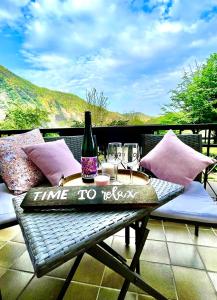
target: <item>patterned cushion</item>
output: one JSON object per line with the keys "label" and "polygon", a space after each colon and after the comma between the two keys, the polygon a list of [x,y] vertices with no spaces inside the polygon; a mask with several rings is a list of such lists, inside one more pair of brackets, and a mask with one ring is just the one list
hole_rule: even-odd
{"label": "patterned cushion", "polygon": [[20,194],[29,190],[30,188],[35,186],[42,182],[44,178],[43,174],[27,156],[21,148],[22,146],[35,144],[45,142],[38,128],[33,130],[25,133],[7,137],[0,138],[0,173],[9,190],[15,194]]}

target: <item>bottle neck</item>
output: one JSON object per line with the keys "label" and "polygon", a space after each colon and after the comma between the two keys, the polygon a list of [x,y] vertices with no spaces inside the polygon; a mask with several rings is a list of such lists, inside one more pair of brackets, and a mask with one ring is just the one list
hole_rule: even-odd
{"label": "bottle neck", "polygon": [[85,112],[85,130],[90,129],[92,127],[91,124],[91,113],[89,112]]}

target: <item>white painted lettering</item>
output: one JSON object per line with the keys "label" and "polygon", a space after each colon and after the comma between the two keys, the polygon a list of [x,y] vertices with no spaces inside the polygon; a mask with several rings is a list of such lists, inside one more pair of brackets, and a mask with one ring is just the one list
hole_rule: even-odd
{"label": "white painted lettering", "polygon": [[44,200],[47,194],[47,192],[43,192],[45,193],[43,194],[41,200]]}
{"label": "white painted lettering", "polygon": [[79,197],[78,200],[85,200],[85,198],[84,194],[88,195],[87,194],[87,190],[79,190],[77,193]]}
{"label": "white painted lettering", "polygon": [[49,191],[47,196],[47,200],[54,199],[58,200],[59,199],[60,199],[61,194],[61,190],[57,190],[59,191]]}
{"label": "white painted lettering", "polygon": [[[90,189],[87,193],[88,200],[89,199],[94,199],[96,195],[96,191],[94,189]],[[92,193],[92,197],[91,195]]]}
{"label": "white painted lettering", "polygon": [[35,192],[35,194],[34,192],[35,196],[33,200],[36,201],[37,200],[39,195],[43,193],[44,192]]}
{"label": "white painted lettering", "polygon": [[117,186],[114,186],[112,189],[112,191],[102,191],[103,200],[105,201],[110,199],[111,197],[114,200],[118,201],[119,200],[124,199],[128,198],[127,199],[131,198],[134,199],[137,194],[139,194],[140,193],[132,190],[125,191],[127,192],[125,192],[120,190],[119,191]]}
{"label": "white painted lettering", "polygon": [[67,200],[67,195],[69,191],[70,190],[63,190],[61,196],[61,200]]}

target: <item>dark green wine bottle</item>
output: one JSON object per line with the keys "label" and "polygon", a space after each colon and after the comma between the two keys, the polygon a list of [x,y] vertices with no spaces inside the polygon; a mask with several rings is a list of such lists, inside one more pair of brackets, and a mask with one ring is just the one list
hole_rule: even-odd
{"label": "dark green wine bottle", "polygon": [[91,112],[87,111],[85,113],[85,126],[83,142],[82,147],[82,155],[81,159],[82,171],[82,178],[83,182],[87,183],[91,183],[94,182],[94,178],[97,174],[97,145],[92,133],[91,116]]}

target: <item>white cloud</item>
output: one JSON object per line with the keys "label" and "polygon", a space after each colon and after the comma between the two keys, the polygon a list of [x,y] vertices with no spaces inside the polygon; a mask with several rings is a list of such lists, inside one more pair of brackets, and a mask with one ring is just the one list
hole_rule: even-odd
{"label": "white cloud", "polygon": [[19,23],[23,17],[22,8],[26,6],[31,1],[29,0],[1,0],[0,3],[0,28],[6,25],[12,26],[16,26],[18,21]]}
{"label": "white cloud", "polygon": [[[217,16],[213,14],[208,18],[204,17],[217,2],[213,0],[196,1],[178,0],[151,0],[147,2],[140,0],[133,1],[113,0],[38,0],[34,2],[18,1],[14,4],[15,20],[20,18],[22,5],[18,5],[18,3],[28,4],[28,13],[30,17],[25,19],[24,42],[22,52],[23,57],[31,66],[30,70],[18,70],[20,74],[40,85],[68,92],[72,92],[84,97],[87,89],[95,87],[109,96],[111,109],[123,111],[132,110],[139,110],[152,114],[160,112],[160,106],[169,101],[168,91],[175,87],[180,78],[182,68],[196,59],[201,62],[212,53],[216,51],[217,45],[216,33],[217,23]],[[9,17],[5,16],[5,20]]]}

